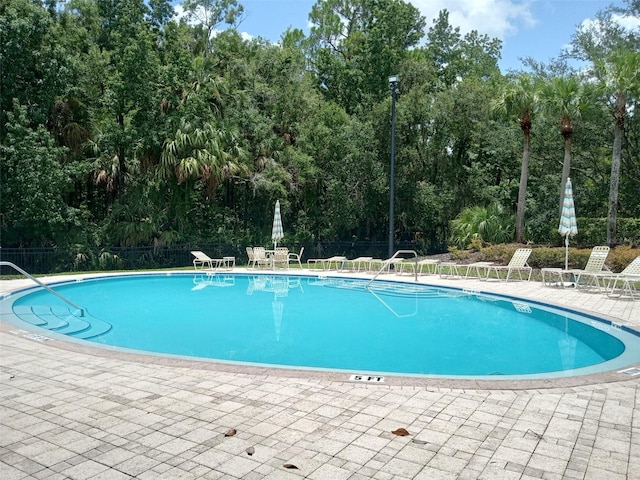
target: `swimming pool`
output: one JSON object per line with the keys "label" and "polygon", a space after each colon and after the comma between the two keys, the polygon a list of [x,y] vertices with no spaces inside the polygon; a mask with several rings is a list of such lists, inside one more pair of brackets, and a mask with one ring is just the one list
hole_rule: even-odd
{"label": "swimming pool", "polygon": [[60,333],[97,343],[140,351],[257,365],[336,370],[365,373],[429,376],[510,378],[557,377],[606,371],[640,361],[640,338],[601,319],[533,302],[464,290],[398,282],[377,281],[367,290],[363,280],[260,274],[256,275],[175,273],[171,274],[118,276],[63,283],[55,286],[55,290],[87,310],[86,316],[78,319],[64,302],[46,291],[33,289],[14,296],[11,306],[13,313],[23,321]]}

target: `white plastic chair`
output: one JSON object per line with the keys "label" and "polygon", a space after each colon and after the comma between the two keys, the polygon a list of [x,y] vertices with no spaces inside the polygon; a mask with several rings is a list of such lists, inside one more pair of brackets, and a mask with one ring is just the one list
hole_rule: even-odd
{"label": "white plastic chair", "polygon": [[264,247],[253,247],[254,261],[254,267],[259,267],[263,265],[270,266],[271,264],[271,259],[267,258],[266,251]]}
{"label": "white plastic chair", "polygon": [[532,273],[532,268],[527,263],[527,261],[532,252],[532,249],[520,248],[515,251],[508,265],[504,266],[496,265],[492,265],[488,268],[487,277],[488,279],[491,271],[495,271],[498,280],[502,280],[499,272],[504,271],[508,271],[505,280],[507,282],[513,272],[517,272],[521,281],[523,280],[522,271],[528,271],[529,273],[527,280],[528,282],[530,280]]}
{"label": "white plastic chair", "polygon": [[277,247],[274,252],[271,258],[272,268],[274,268],[279,265],[285,268],[288,268],[289,262],[289,251],[287,247]]}
{"label": "white plastic chair", "polygon": [[[606,290],[608,296],[621,296],[627,294],[633,299],[635,300],[638,295],[636,284],[640,284],[640,256],[638,256],[626,267],[619,274],[608,273],[610,274],[604,273],[598,276],[601,280],[608,279],[608,282]],[[616,289],[620,293],[616,294]]]}
{"label": "white plastic chair", "polygon": [[304,251],[304,246],[301,248],[299,253],[289,252],[288,257],[288,263],[294,262],[298,263],[300,268],[302,268],[301,258]]}
{"label": "white plastic chair", "polygon": [[246,249],[245,248],[248,258],[247,266],[250,267],[255,267],[255,260],[253,248],[247,246]]}
{"label": "white plastic chair", "polygon": [[604,273],[606,275],[612,272],[604,265],[610,249],[608,246],[597,246],[592,249],[590,256],[584,269],[570,269],[563,272],[566,273],[573,274],[576,286],[579,286],[581,278],[586,278],[591,279],[590,285],[595,285],[598,289],[602,289],[598,278]]}

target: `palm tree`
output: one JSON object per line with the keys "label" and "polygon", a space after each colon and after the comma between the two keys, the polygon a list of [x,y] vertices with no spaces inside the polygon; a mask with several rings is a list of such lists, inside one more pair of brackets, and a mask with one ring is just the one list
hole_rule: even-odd
{"label": "palm tree", "polygon": [[229,179],[236,175],[246,176],[249,172],[245,162],[247,155],[245,151],[239,144],[239,135],[232,129],[220,129],[207,122],[202,128],[194,128],[188,123],[184,123],[176,132],[175,138],[166,141],[163,150],[159,167],[160,178],[165,179],[175,175],[179,183],[190,180],[201,179],[206,183],[209,191],[213,190],[221,181]]}
{"label": "palm tree", "polygon": [[543,100],[554,113],[558,113],[562,114],[559,126],[560,133],[564,140],[564,155],[560,193],[559,209],[561,212],[565,187],[568,177],[570,176],[572,139],[574,130],[574,119],[579,118],[582,112],[585,108],[585,87],[575,75],[567,77],[554,77],[543,86],[542,93]]}
{"label": "palm tree", "polygon": [[526,193],[527,189],[530,137],[533,116],[540,103],[539,87],[538,83],[531,75],[524,73],[516,76],[505,85],[499,97],[493,106],[494,110],[504,113],[510,116],[515,116],[523,133],[523,151],[516,217],[516,241],[524,242],[524,218],[526,203]]}
{"label": "palm tree", "polygon": [[476,239],[483,242],[496,243],[502,243],[510,241],[513,237],[513,217],[507,213],[502,205],[495,203],[486,208],[479,206],[469,207],[465,208],[455,219],[451,221],[451,230],[452,230],[450,242],[459,248],[464,249]]}
{"label": "palm tree", "polygon": [[622,151],[622,143],[624,131],[625,120],[627,113],[627,97],[640,94],[640,53],[628,50],[619,50],[612,52],[606,61],[596,62],[596,70],[601,76],[604,83],[606,96],[613,95],[614,137],[611,168],[609,202],[608,207],[607,236],[607,244],[612,248],[616,243],[616,232],[618,201],[618,192]]}

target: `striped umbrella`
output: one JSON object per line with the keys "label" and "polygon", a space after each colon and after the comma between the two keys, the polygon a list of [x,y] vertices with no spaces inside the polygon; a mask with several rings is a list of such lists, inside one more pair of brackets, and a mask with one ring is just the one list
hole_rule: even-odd
{"label": "striped umbrella", "polygon": [[568,256],[569,236],[573,236],[578,233],[575,210],[572,190],[572,186],[570,178],[567,178],[564,194],[563,204],[558,232],[565,237],[565,270],[568,270]]}
{"label": "striped umbrella", "polygon": [[272,233],[271,237],[274,243],[274,250],[277,246],[278,240],[282,239],[284,235],[283,233],[283,229],[280,210],[280,203],[278,199],[275,205],[275,209],[272,229]]}

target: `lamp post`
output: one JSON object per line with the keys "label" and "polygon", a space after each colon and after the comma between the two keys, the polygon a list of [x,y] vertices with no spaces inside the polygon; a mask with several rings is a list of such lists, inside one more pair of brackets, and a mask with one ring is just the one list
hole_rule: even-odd
{"label": "lamp post", "polygon": [[398,85],[398,75],[388,77],[392,98],[391,140],[390,178],[390,190],[389,213],[389,228],[388,251],[388,258],[391,258],[394,253],[394,220],[395,172],[395,123],[396,115],[395,108],[396,96]]}

